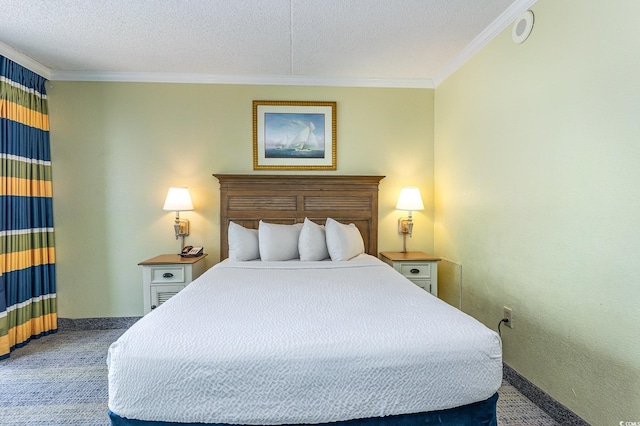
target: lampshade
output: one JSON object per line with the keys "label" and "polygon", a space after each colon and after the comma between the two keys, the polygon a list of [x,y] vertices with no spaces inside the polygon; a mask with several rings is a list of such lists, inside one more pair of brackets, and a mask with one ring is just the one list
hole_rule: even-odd
{"label": "lampshade", "polygon": [[173,211],[190,211],[194,209],[188,188],[184,187],[171,187],[168,191],[167,196],[162,210]]}
{"label": "lampshade", "polygon": [[415,211],[420,210],[424,210],[424,206],[422,200],[419,188],[415,187],[403,187],[401,190],[396,207],[397,210]]}

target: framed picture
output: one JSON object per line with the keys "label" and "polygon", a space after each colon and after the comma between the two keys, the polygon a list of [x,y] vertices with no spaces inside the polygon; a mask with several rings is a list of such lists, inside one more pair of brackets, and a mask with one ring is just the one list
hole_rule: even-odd
{"label": "framed picture", "polygon": [[253,148],[254,170],[336,170],[336,102],[276,101],[253,101]]}

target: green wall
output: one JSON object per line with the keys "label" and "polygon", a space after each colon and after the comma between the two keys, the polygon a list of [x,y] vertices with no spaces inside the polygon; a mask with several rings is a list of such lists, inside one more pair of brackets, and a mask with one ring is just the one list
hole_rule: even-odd
{"label": "green wall", "polygon": [[[209,267],[219,260],[219,185],[212,173],[253,173],[252,146],[252,100],[280,100],[337,101],[337,171],[319,173],[385,175],[380,186],[379,213],[379,250],[401,250],[403,241],[397,233],[397,218],[406,215],[394,209],[401,186],[416,185],[421,188],[426,210],[415,214],[415,234],[408,244],[410,249],[433,252],[433,89],[398,89],[131,83],[63,82],[53,81],[48,89],[50,111],[57,266],[58,313],[60,317],[71,318],[134,316],[142,314],[142,270],[136,263],[162,253],[178,253],[180,244],[173,236],[173,213],[161,210],[169,186],[188,186],[196,209],[181,215],[191,220],[191,234],[185,242],[191,245],[203,245],[209,254],[207,261]],[[279,173],[292,175],[299,172],[285,171]]]}
{"label": "green wall", "polygon": [[408,248],[431,252],[462,265],[462,309],[495,330],[505,305],[513,309],[514,329],[503,328],[504,361],[595,426],[640,420],[640,309],[640,257],[638,215],[640,208],[640,77],[640,40],[637,30],[640,2],[626,0],[540,0],[533,6],[535,25],[530,39],[520,46],[512,43],[509,27],[435,90],[269,86],[52,82],[49,88],[57,257],[58,304],[60,317],[75,318],[140,315],[142,311],[141,269],[136,263],[160,253],[178,252],[178,243],[172,235],[172,213],[161,209],[168,186],[189,186],[196,210],[182,214],[191,220],[192,232],[186,243],[206,246],[209,267],[218,260],[219,216],[218,183],[211,173],[252,173],[251,100],[330,100],[338,103],[338,171],[326,174],[381,174],[379,249],[400,250],[402,241],[395,228],[400,212],[393,210],[401,185],[419,185],[428,210],[415,213],[416,227]]}
{"label": "green wall", "polygon": [[512,43],[510,27],[436,89],[435,114],[435,253],[463,264],[462,309],[495,330],[505,305],[513,309],[514,329],[502,327],[504,361],[563,404],[594,425],[611,425],[640,420],[640,254],[638,216],[640,209],[640,37],[638,33],[639,2],[627,0],[539,0],[532,8],[536,19],[531,37],[522,45]]}

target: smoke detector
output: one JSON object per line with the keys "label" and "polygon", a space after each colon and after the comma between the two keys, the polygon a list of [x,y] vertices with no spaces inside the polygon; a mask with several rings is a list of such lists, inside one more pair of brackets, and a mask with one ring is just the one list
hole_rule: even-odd
{"label": "smoke detector", "polygon": [[512,31],[512,38],[515,43],[520,44],[524,42],[528,37],[532,30],[534,22],[534,14],[530,9],[524,12],[515,20]]}

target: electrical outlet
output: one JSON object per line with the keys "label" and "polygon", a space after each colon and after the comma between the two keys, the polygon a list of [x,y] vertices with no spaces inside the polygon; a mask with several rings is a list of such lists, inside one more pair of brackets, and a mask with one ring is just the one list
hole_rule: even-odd
{"label": "electrical outlet", "polygon": [[513,326],[512,309],[508,307],[504,306],[503,309],[503,319],[509,320],[504,323],[504,324],[510,328],[513,328]]}

